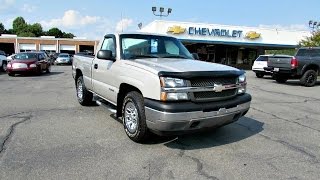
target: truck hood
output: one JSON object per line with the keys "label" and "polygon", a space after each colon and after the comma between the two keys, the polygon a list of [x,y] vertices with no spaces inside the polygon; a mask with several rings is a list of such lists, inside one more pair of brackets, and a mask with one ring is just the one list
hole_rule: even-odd
{"label": "truck hood", "polygon": [[185,59],[163,58],[152,58],[148,59],[138,59],[130,61],[126,61],[126,64],[129,65],[144,69],[153,73],[156,74],[161,71],[172,72],[182,72],[203,71],[238,71],[238,69],[228,66],[220,64],[214,63],[205,62],[197,60]]}

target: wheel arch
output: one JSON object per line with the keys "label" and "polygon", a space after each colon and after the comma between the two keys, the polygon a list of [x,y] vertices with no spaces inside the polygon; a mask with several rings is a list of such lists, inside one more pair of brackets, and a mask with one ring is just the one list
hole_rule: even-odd
{"label": "wheel arch", "polygon": [[83,75],[81,70],[80,69],[76,69],[75,78],[75,83],[79,77]]}
{"label": "wheel arch", "polygon": [[138,88],[132,85],[125,83],[121,83],[120,86],[119,91],[117,97],[117,117],[121,117],[122,115],[122,107],[124,99],[127,93],[134,91],[136,91],[140,93],[142,95],[143,95],[141,90]]}
{"label": "wheel arch", "polygon": [[319,75],[319,68],[320,70],[319,65],[315,64],[307,64],[309,65],[305,65],[302,70],[302,74],[303,74],[308,70],[315,70]]}

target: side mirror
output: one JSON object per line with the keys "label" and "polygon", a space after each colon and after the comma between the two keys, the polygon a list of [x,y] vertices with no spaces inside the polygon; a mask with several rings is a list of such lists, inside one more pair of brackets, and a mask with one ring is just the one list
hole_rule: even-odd
{"label": "side mirror", "polygon": [[112,57],[112,51],[108,50],[99,50],[97,56],[98,59],[110,60],[115,61],[114,57]]}
{"label": "side mirror", "polygon": [[200,59],[197,53],[192,53],[192,55],[195,60],[199,60]]}

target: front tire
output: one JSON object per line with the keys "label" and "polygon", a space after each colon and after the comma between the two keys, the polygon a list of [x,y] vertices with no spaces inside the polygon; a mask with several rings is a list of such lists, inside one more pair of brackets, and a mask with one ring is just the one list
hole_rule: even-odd
{"label": "front tire", "polygon": [[82,76],[81,76],[77,78],[76,82],[76,86],[77,98],[79,103],[84,106],[91,105],[93,101],[92,102],[93,96],[93,94],[87,90],[84,83],[83,78]]}
{"label": "front tire", "polygon": [[7,62],[5,61],[4,60],[1,68],[2,71],[6,72],[7,70]]}
{"label": "front tire", "polygon": [[122,107],[122,117],[124,129],[128,137],[132,140],[136,142],[142,142],[147,139],[148,133],[148,128],[147,128],[145,112],[144,105],[144,101],[143,96],[139,93],[135,91],[133,91],[128,93],[125,97]]}
{"label": "front tire", "polygon": [[315,85],[317,81],[317,72],[314,70],[307,70],[303,75],[300,80],[301,84],[307,87],[311,87]]}

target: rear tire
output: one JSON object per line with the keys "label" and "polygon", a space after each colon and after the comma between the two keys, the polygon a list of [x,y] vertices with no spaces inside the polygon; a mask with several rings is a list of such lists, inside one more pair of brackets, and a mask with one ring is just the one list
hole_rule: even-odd
{"label": "rear tire", "polygon": [[300,80],[300,81],[302,84],[303,85],[307,87],[311,87],[315,85],[317,81],[317,72],[314,70],[307,70],[303,75]]}
{"label": "rear tire", "polygon": [[90,105],[94,102],[92,100],[93,98],[93,94],[87,90],[84,83],[83,78],[82,76],[81,76],[77,78],[76,82],[76,86],[77,98],[79,103],[84,106]]}
{"label": "rear tire", "polygon": [[125,96],[124,101],[122,107],[122,117],[124,129],[128,137],[135,142],[142,142],[146,140],[149,134],[146,122],[146,119],[144,105],[144,98],[139,92],[133,91],[131,92],[130,92]]}
{"label": "rear tire", "polygon": [[9,76],[14,76],[16,74],[12,73],[8,73]]}
{"label": "rear tire", "polygon": [[256,73],[256,77],[259,78],[263,78],[264,76],[264,74],[262,73]]}

